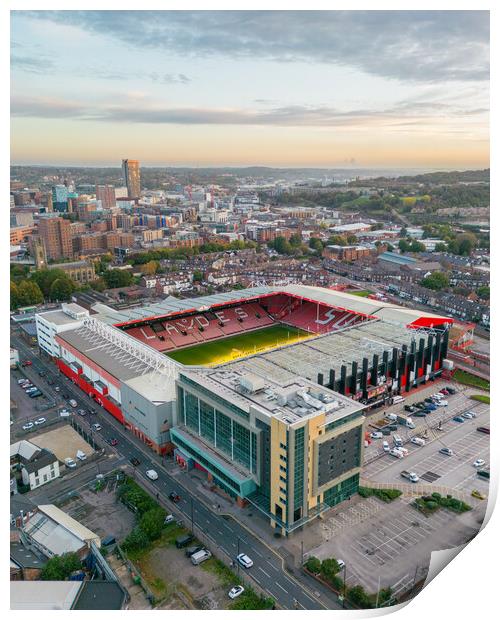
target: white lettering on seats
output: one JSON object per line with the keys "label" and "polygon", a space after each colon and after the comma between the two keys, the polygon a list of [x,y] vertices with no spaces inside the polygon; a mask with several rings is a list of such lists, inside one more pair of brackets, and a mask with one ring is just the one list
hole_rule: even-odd
{"label": "white lettering on seats", "polygon": [[249,315],[241,308],[239,307],[235,307],[234,310],[235,314],[242,318],[248,318]]}
{"label": "white lettering on seats", "polygon": [[214,312],[214,313],[217,318],[218,318],[220,322],[225,323],[231,322],[230,321],[230,319],[226,318],[224,315],[223,311],[218,311]]}
{"label": "white lettering on seats", "polygon": [[326,325],[336,318],[337,318],[337,314],[336,316],[337,311],[334,309],[330,309],[326,312],[325,313],[325,317],[327,317],[323,320],[319,320],[319,319],[315,320],[316,323],[322,325]]}
{"label": "white lettering on seats", "polygon": [[167,333],[171,333],[172,332],[176,334],[178,334],[178,329],[171,323],[167,323],[169,322],[165,323],[165,330]]}
{"label": "white lettering on seats", "polygon": [[204,328],[206,328],[210,325],[210,321],[204,316],[202,315],[198,315],[200,316],[196,316],[195,319],[199,325],[200,326]]}

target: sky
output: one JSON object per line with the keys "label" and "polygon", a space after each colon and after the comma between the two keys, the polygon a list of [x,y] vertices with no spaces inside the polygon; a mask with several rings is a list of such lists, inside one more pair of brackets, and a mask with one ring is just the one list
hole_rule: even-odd
{"label": "sky", "polygon": [[11,160],[13,164],[119,165],[122,158],[139,159],[143,165],[330,167],[484,168],[489,166],[489,14],[485,11],[11,11]]}

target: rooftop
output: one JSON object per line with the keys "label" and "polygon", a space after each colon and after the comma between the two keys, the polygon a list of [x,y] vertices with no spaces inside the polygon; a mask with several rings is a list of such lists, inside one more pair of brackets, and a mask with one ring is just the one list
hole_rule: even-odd
{"label": "rooftop", "polygon": [[244,362],[226,365],[218,369],[202,373],[194,371],[181,373],[247,413],[253,408],[270,417],[277,417],[289,424],[324,413],[329,421],[339,419],[363,409],[358,403],[329,389],[295,375],[281,378],[264,374],[258,367],[254,367],[252,357]]}

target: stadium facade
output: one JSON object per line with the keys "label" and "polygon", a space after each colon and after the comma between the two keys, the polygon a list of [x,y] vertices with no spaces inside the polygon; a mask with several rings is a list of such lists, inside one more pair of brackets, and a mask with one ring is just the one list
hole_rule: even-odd
{"label": "stadium facade", "polygon": [[[438,376],[447,355],[449,318],[318,287],[293,285],[285,287],[262,287],[192,299],[168,298],[160,303],[119,312],[97,303],[81,326],[54,335],[58,369],[158,454],[172,453],[180,467],[200,469],[211,482],[240,503],[249,502],[268,516],[272,525],[288,533],[357,492],[363,453],[363,412]],[[283,325],[288,336],[273,344],[258,345],[264,330]],[[213,363],[198,366],[196,351],[217,348]],[[186,364],[179,363],[168,355],[191,346],[194,353]],[[236,336],[245,343],[247,333],[250,345],[235,349],[229,343],[221,364],[220,349]]]}

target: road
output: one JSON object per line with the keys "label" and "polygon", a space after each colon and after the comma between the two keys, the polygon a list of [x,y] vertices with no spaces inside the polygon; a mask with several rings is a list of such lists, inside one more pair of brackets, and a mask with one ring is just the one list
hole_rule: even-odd
{"label": "road", "polygon": [[[213,546],[218,548],[228,560],[235,558],[238,552],[248,554],[255,564],[245,572],[284,609],[329,609],[342,607],[332,598],[322,594],[328,601],[328,607],[320,601],[301,583],[285,570],[283,558],[235,519],[216,512],[187,487],[169,474],[162,465],[162,459],[133,437],[113,418],[98,407],[96,403],[70,381],[62,377],[54,365],[38,356],[18,337],[11,336],[12,345],[20,350],[20,359],[30,359],[34,364],[26,370],[26,374],[35,376],[45,394],[47,388],[46,379],[52,377],[61,388],[61,392],[53,395],[62,403],[60,394],[67,393],[78,402],[78,408],[98,408],[98,415],[76,416],[78,423],[88,427],[97,420],[102,426],[100,433],[106,441],[115,437],[119,443],[114,449],[122,459],[113,461],[115,467],[121,463],[130,463],[130,459],[135,458],[141,462],[134,470],[134,475],[145,487],[158,494],[159,498],[171,513],[181,513],[187,523],[193,522],[195,533],[203,534]],[[159,474],[158,481],[152,482],[145,476],[148,469],[155,469]],[[174,505],[167,497],[172,490],[178,492],[182,500]],[[47,373],[43,379],[38,376],[40,369]],[[315,582],[314,591],[324,591]],[[70,484],[62,492],[71,490]],[[86,475],[95,476],[95,471]],[[52,485],[47,485],[48,493]],[[40,496],[44,495],[41,489]]]}

